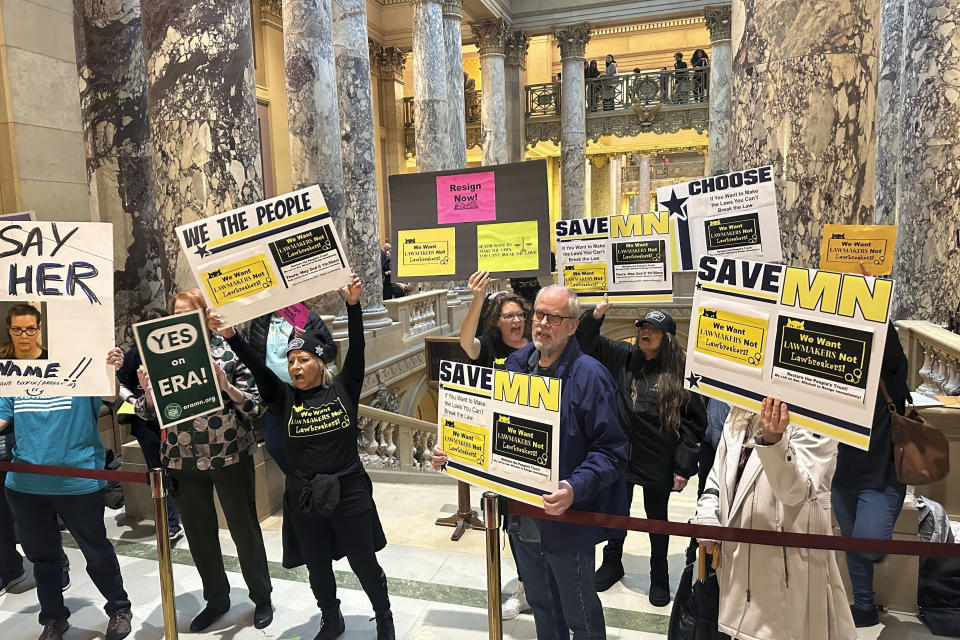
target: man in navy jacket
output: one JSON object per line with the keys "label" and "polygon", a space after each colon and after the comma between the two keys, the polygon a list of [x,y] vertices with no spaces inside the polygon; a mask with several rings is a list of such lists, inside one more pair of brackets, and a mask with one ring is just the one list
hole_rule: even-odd
{"label": "man in navy jacket", "polygon": [[[536,300],[533,321],[533,342],[511,354],[504,367],[508,370],[562,379],[559,455],[559,477],[563,478],[557,491],[543,496],[544,510],[551,515],[560,515],[569,509],[625,515],[627,511],[627,498],[624,474],[629,457],[629,444],[617,420],[615,384],[609,373],[599,362],[583,353],[573,336],[578,324],[579,306],[576,294],[566,287],[552,285],[541,290]],[[568,629],[573,631],[575,640],[605,639],[605,628],[602,607],[593,582],[596,544],[610,536],[605,528],[520,517],[507,524],[514,543],[519,572],[523,575],[527,598],[533,610],[538,638],[567,638]]]}

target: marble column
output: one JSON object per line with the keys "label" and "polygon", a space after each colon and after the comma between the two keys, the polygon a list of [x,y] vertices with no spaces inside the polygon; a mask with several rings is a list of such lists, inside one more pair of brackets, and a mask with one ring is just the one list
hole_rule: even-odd
{"label": "marble column", "polygon": [[507,162],[519,162],[524,160],[525,154],[525,83],[526,60],[529,44],[527,35],[520,31],[514,31],[507,36],[505,47],[505,79]]}
{"label": "marble column", "polygon": [[74,7],[75,40],[88,179],[95,219],[113,224],[116,344],[125,349],[135,345],[131,325],[141,320],[144,312],[151,307],[164,308],[166,303],[161,266],[152,160],[149,147],[145,65],[142,40],[139,0],[129,0],[105,6],[95,0],[76,0]]}
{"label": "marble column", "polygon": [[895,317],[929,320],[945,325],[948,311],[956,308],[960,294],[960,252],[958,245],[960,213],[960,137],[960,88],[957,83],[960,72],[960,61],[955,50],[960,39],[960,4],[955,0],[907,0],[904,4],[903,22],[902,121],[900,145],[900,192],[897,210],[898,237],[894,278],[897,282]]}
{"label": "marble column", "polygon": [[441,0],[413,0],[413,32],[412,36],[414,89],[414,121],[417,171],[424,172],[443,170],[451,167],[451,155],[449,113],[447,98],[447,55],[445,45]]}
{"label": "marble column", "polygon": [[[371,59],[371,64],[376,66],[379,72],[380,91],[384,126],[386,130],[386,142],[384,155],[386,160],[385,174],[390,175],[404,173],[406,165],[406,155],[404,145],[404,120],[403,109],[404,87],[403,77],[406,60],[405,52],[396,47],[380,47],[377,52],[375,59]],[[387,227],[384,231],[389,233],[391,217],[389,198],[384,198]]]}
{"label": "marble column", "polygon": [[585,47],[590,39],[589,23],[580,23],[555,30],[554,35],[561,52],[562,77],[561,96],[561,219],[583,218],[585,209],[586,133],[586,116],[585,83],[583,70]]}
{"label": "marble column", "polygon": [[733,104],[731,124],[731,156],[740,168],[768,164],[774,165],[784,263],[801,266],[818,265],[823,223],[866,224],[873,220],[877,57],[880,28],[880,0],[801,1],[797,0],[733,0],[731,21],[733,60],[731,94],[738,97]]}
{"label": "marble column", "polygon": [[639,209],[638,213],[645,213],[651,211],[651,155],[644,154],[639,157],[639,163],[640,169],[639,174],[639,186],[638,205]]}
{"label": "marble column", "polygon": [[590,217],[605,217],[610,215],[611,204],[610,199],[610,157],[605,154],[594,154],[589,156],[590,162],[590,197],[591,201],[590,212]]}
{"label": "marble column", "polygon": [[381,280],[379,241],[379,220],[377,199],[375,139],[376,131],[373,118],[370,69],[365,0],[332,0],[332,18],[344,185],[344,241],[350,265],[364,283],[361,299],[364,315],[364,326],[370,328],[389,325],[391,321],[383,304]]}
{"label": "marble column", "polygon": [[483,165],[493,165],[507,162],[505,71],[505,52],[508,29],[506,22],[500,19],[470,25],[477,40],[481,71],[481,138]]}
{"label": "marble column", "polygon": [[248,0],[167,0],[142,4],[143,43],[146,62],[148,112],[151,141],[163,267],[168,293],[197,286],[186,262],[182,258],[174,227],[261,200],[263,195],[259,135],[256,107],[250,4]]}
{"label": "marble column", "polygon": [[449,147],[450,159],[449,168],[465,168],[467,163],[466,144],[464,87],[461,25],[462,21],[462,0],[444,0],[442,7],[444,44],[446,60],[446,81],[447,119],[449,130],[448,138],[446,143]]}
{"label": "marble column", "polygon": [[710,118],[709,133],[708,175],[724,174],[742,167],[731,167],[730,146],[730,125],[732,108],[730,83],[731,65],[731,7],[727,5],[705,7],[705,20],[710,36],[709,114]]}
{"label": "marble column", "polygon": [[620,213],[621,191],[621,186],[620,182],[621,174],[621,155],[614,155],[610,157],[609,166],[610,210],[609,215],[617,215]]}
{"label": "marble column", "polygon": [[898,177],[901,155],[900,149],[903,101],[901,75],[904,63],[903,22],[905,0],[882,0],[882,23],[877,92],[877,143],[874,223],[896,225],[897,221],[897,198],[900,187]]}

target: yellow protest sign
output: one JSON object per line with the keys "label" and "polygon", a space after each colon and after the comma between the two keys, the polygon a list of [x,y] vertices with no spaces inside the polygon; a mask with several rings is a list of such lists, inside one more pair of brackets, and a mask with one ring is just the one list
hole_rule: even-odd
{"label": "yellow protest sign", "polygon": [[838,272],[863,274],[863,268],[871,276],[888,275],[892,272],[897,230],[896,225],[840,225],[826,224],[824,228],[821,248],[820,269]]}
{"label": "yellow protest sign", "polygon": [[713,308],[701,307],[697,316],[696,351],[757,369],[762,369],[767,324],[768,318],[756,318]]}
{"label": "yellow protest sign", "polygon": [[477,225],[477,269],[488,271],[510,271],[535,270],[538,266],[538,224],[536,220],[530,221]]}
{"label": "yellow protest sign", "polygon": [[276,280],[269,265],[268,259],[265,253],[255,255],[202,273],[202,279],[215,305],[219,306],[265,290],[275,286]]}
{"label": "yellow protest sign", "polygon": [[607,276],[607,265],[603,263],[576,263],[563,265],[563,284],[575,291],[604,291],[608,289]]}
{"label": "yellow protest sign", "polygon": [[452,459],[470,463],[484,468],[488,467],[486,456],[487,429],[468,424],[448,418],[443,418],[441,430],[441,445],[444,452]]}
{"label": "yellow protest sign", "polygon": [[456,231],[454,227],[445,227],[432,229],[401,230],[398,234],[398,245],[396,249],[397,273],[398,277],[450,275],[455,273],[456,262],[455,257],[455,247]]}

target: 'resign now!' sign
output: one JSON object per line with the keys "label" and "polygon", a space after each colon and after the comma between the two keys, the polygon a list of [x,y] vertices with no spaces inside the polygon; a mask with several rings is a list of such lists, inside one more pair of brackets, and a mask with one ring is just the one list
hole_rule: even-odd
{"label": "'resign now!' sign", "polygon": [[136,340],[143,364],[147,369],[159,424],[164,427],[191,420],[199,416],[218,411],[223,407],[221,395],[216,380],[216,374],[211,363],[206,325],[200,310],[139,323],[134,326]]}

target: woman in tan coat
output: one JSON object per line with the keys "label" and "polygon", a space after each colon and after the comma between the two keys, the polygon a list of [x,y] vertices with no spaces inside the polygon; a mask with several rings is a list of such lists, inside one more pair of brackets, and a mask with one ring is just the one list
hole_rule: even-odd
{"label": "woman in tan coat", "polygon": [[[788,406],[775,399],[765,398],[759,415],[734,407],[729,414],[703,494],[697,506],[696,524],[815,534],[831,534],[830,487],[836,462],[837,442],[789,423]],[[724,542],[719,551],[721,557],[718,572],[720,597],[719,630],[741,640],[854,640],[856,633],[835,555],[832,551],[813,550]],[[709,553],[715,546],[714,542],[702,541]]]}

